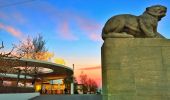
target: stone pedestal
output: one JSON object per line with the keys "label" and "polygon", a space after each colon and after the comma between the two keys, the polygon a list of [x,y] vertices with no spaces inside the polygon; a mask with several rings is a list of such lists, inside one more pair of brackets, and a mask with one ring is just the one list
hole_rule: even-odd
{"label": "stone pedestal", "polygon": [[134,38],[136,39],[128,38],[107,38],[104,43],[102,47],[102,71],[103,93],[103,100],[170,100],[170,40],[165,39],[143,38]]}

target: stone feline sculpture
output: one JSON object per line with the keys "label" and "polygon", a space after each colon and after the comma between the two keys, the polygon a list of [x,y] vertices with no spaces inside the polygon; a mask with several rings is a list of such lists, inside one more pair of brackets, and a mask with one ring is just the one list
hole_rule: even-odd
{"label": "stone feline sculpture", "polygon": [[134,38],[132,37],[141,38],[164,38],[161,34],[157,32],[157,27],[158,21],[160,21],[162,17],[164,17],[166,15],[167,9],[166,7],[159,5],[156,5],[146,8],[146,10],[142,15],[138,16],[136,16],[128,14],[119,15],[111,17],[106,23],[102,31],[102,37],[103,39],[108,38]]}

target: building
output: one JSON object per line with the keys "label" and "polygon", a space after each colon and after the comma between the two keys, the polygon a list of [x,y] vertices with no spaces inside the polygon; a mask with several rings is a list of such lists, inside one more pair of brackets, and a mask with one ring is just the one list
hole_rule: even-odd
{"label": "building", "polygon": [[[67,93],[70,93],[72,87],[71,86],[71,81],[67,82],[64,81],[66,81],[65,79],[69,77],[72,77],[73,73],[73,70],[67,66],[62,65],[53,63],[51,62],[37,60],[29,59],[24,59],[6,58],[2,58],[4,59],[0,59],[0,69],[3,67],[6,68],[8,68],[6,72],[4,70],[0,70],[0,74],[1,80],[1,86],[4,85],[10,87],[20,87],[33,88],[36,92],[40,92],[44,94],[61,94],[65,93],[63,89],[67,89]],[[15,71],[8,71],[9,68],[9,70],[13,69]],[[3,77],[3,81],[2,79]]]}

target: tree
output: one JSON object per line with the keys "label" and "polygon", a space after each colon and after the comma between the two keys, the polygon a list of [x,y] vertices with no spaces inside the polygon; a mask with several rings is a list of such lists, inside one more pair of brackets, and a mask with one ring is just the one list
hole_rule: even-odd
{"label": "tree", "polygon": [[32,40],[29,36],[25,39],[27,40],[21,41],[20,41],[19,45],[15,45],[16,50],[16,54],[19,55],[25,55],[22,57],[27,58],[31,58],[32,55],[31,55],[33,52],[34,47],[33,46]]}
{"label": "tree", "polygon": [[17,54],[18,55],[22,55],[22,54],[26,55],[23,57],[29,59],[44,60],[46,61],[49,60],[52,56],[53,58],[53,54],[48,52],[47,48],[45,46],[46,42],[43,38],[43,36],[39,35],[37,36],[39,37],[36,37],[32,38],[28,36],[26,39],[27,40],[21,41],[20,41],[19,45],[16,45],[17,51],[16,50]]}
{"label": "tree", "polygon": [[[34,48],[33,51],[32,55],[32,59],[43,60],[47,61],[48,60],[54,55],[50,53],[49,53],[46,47],[45,46],[46,42],[43,38],[43,36],[39,35],[38,36],[38,37],[33,38],[33,39],[32,43]],[[43,69],[39,68],[38,69],[35,65],[34,70],[35,75],[39,73],[37,72],[39,72]]]}
{"label": "tree", "polygon": [[88,91],[91,93],[95,93],[98,87],[96,81],[93,79],[89,78],[87,82]]}
{"label": "tree", "polygon": [[65,85],[65,87],[68,91],[69,90],[71,89],[71,85],[69,84],[73,83],[73,82],[75,78],[72,76],[69,76],[65,77],[63,81]]}
{"label": "tree", "polygon": [[[14,49],[14,47],[13,47],[10,52],[7,53],[3,52],[4,53],[0,52],[0,79],[1,77],[0,81],[0,85],[3,85],[4,75],[5,77],[6,73],[15,73],[18,71],[14,68],[10,66],[13,65],[12,62],[7,62],[6,60],[9,58],[15,58],[15,60],[17,60],[21,58],[21,56],[18,56],[12,55],[12,53]],[[4,48],[3,41],[2,42],[2,43],[0,47],[0,50]]]}
{"label": "tree", "polygon": [[[16,53],[18,55],[25,55],[22,57],[26,58],[30,58],[32,53],[33,53],[33,49],[34,49],[32,41],[32,39],[28,36],[25,41],[20,41],[20,44],[19,45],[15,45],[16,50],[17,48]],[[25,81],[24,82],[24,86],[26,86],[26,76],[28,72],[29,71],[30,71],[29,67],[27,65],[27,61],[26,63],[23,70],[21,71],[24,71],[24,75],[25,73],[24,77]]]}
{"label": "tree", "polygon": [[82,72],[84,71],[82,71],[79,77],[80,79],[81,84],[83,84],[83,93],[87,93],[89,91],[91,94],[92,92],[95,93],[98,87],[96,81],[94,79],[90,78],[89,79],[87,75]]}
{"label": "tree", "polygon": [[74,76],[74,81],[73,79],[74,83],[74,94],[78,94],[78,90],[77,89],[78,83],[76,78]]}
{"label": "tree", "polygon": [[[34,59],[43,60],[49,57],[43,56],[44,55],[48,52],[46,51],[48,51],[45,46],[46,43],[44,39],[43,41],[43,37],[40,35],[37,37],[33,38],[33,42],[32,40],[33,44],[33,48],[34,46],[33,53],[32,57],[33,56],[32,58]],[[43,57],[45,58],[42,58]]]}
{"label": "tree", "polygon": [[87,85],[87,75],[82,72],[84,71],[82,71],[79,77],[80,79],[81,84],[83,84],[83,93],[86,94],[88,90]]}
{"label": "tree", "polygon": [[[46,43],[44,39],[43,40],[43,36],[39,35],[37,36],[39,37],[32,38],[28,36],[25,41],[20,41],[19,45],[16,45],[17,51],[16,49],[17,55],[23,55],[24,53],[24,57],[23,58],[31,59],[42,60],[46,60],[50,59],[53,55],[49,53],[45,46]],[[24,87],[26,84],[26,77],[27,73],[31,73],[33,74],[34,72],[34,79],[33,81],[35,81],[38,73],[42,70],[41,68],[37,68],[36,66],[33,68],[29,68],[31,67],[27,66],[27,62],[24,68],[24,72],[25,76]],[[33,83],[35,82],[31,82]]]}

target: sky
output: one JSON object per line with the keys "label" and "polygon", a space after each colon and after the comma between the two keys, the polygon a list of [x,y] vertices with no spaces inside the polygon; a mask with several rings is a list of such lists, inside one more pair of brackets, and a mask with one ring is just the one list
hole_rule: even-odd
{"label": "sky", "polygon": [[5,50],[9,50],[12,48],[12,44],[16,44],[23,40],[28,36],[34,37],[40,34],[43,36],[46,41],[46,46],[50,52],[53,52],[57,58],[61,58],[65,60],[66,65],[72,68],[72,64],[76,65],[75,66],[75,76],[78,77],[82,71],[90,77],[94,79],[98,82],[98,85],[101,85],[101,48],[103,41],[101,38],[101,32],[104,25],[107,20],[111,17],[118,14],[127,14],[140,15],[144,12],[146,7],[153,5],[157,5],[158,4],[166,6],[168,9],[167,15],[160,21],[158,27],[158,31],[167,38],[170,38],[170,10],[169,12],[170,4],[170,0],[84,0],[86,1],[80,0],[0,0],[0,41],[3,41],[5,46]]}

